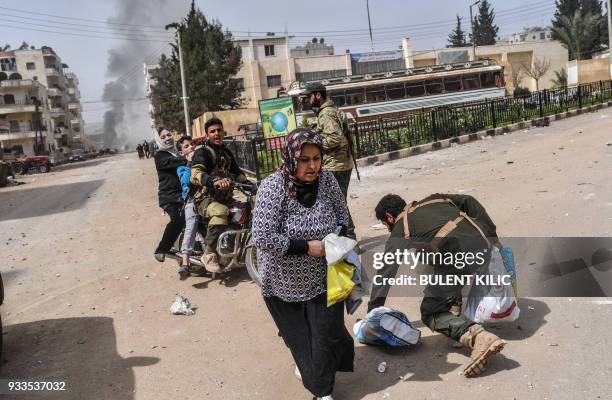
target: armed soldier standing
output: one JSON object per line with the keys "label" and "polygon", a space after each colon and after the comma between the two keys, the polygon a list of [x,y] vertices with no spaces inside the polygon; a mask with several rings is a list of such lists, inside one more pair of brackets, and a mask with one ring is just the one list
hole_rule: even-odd
{"label": "armed soldier standing", "polygon": [[227,230],[229,223],[228,217],[229,213],[228,205],[232,202],[232,180],[243,184],[249,181],[238,166],[234,156],[229,149],[225,147],[223,142],[224,132],[222,121],[217,118],[211,118],[205,124],[205,131],[207,135],[207,142],[194,153],[192,160],[190,183],[196,188],[197,192],[194,197],[194,202],[197,206],[198,213],[208,220],[208,226],[205,239],[206,248],[202,260],[206,269],[210,272],[221,272],[216,249],[218,240],[221,234]]}
{"label": "armed soldier standing", "polygon": [[[315,82],[307,85],[306,90],[302,94],[308,96],[305,98],[317,116],[317,125],[315,130],[322,138],[324,154],[323,165],[325,169],[333,173],[337,180],[345,199],[346,199],[354,162],[352,144],[347,121],[344,113],[335,106],[332,100],[328,100],[325,86],[317,82]],[[356,239],[354,224],[349,209],[349,224],[347,236]]]}

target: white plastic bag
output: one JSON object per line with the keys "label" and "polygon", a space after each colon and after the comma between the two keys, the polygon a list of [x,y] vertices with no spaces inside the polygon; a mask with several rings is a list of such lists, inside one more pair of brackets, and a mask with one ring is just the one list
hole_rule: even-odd
{"label": "white plastic bag", "polygon": [[195,311],[191,307],[191,305],[187,298],[180,296],[178,296],[175,301],[172,305],[170,309],[171,313],[175,315],[183,315],[190,316],[195,314]]}
{"label": "white plastic bag", "polygon": [[[471,320],[478,323],[512,322],[518,319],[520,312],[512,285],[473,285],[469,293],[467,303],[463,313]],[[488,274],[497,279],[501,276],[509,274],[504,266],[502,257],[497,247],[493,247],[491,251],[491,259],[488,268]]]}
{"label": "white plastic bag", "polygon": [[328,265],[333,265],[339,262],[344,259],[349,252],[355,247],[357,243],[355,240],[345,237],[341,237],[334,233],[329,233],[323,240],[325,246],[326,258]]}

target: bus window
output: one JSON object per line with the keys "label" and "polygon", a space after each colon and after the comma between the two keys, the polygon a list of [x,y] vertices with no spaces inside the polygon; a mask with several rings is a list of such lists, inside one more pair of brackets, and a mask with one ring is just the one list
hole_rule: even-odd
{"label": "bus window", "polygon": [[448,77],[444,78],[444,88],[445,92],[452,92],[461,91],[462,87],[461,82],[461,78],[459,77]]}
{"label": "bus window", "polygon": [[481,87],[484,88],[494,87],[495,85],[493,74],[489,72],[485,73],[481,73],[480,76],[481,83]]}
{"label": "bus window", "polygon": [[408,96],[411,97],[416,97],[421,96],[425,94],[425,89],[423,85],[423,81],[418,81],[420,82],[410,82],[406,84],[406,91]]}
{"label": "bus window", "polygon": [[425,84],[426,88],[427,94],[438,94],[443,92],[443,90],[442,79],[433,79],[431,80],[427,80]]}
{"label": "bus window", "polygon": [[480,83],[478,77],[478,75],[467,75],[463,77],[463,89],[466,90],[479,89],[480,87]]}
{"label": "bus window", "polygon": [[328,96],[333,102],[335,106],[339,107],[344,106],[346,102],[345,97],[344,91],[342,90],[343,91],[338,91],[330,92]]}
{"label": "bus window", "polygon": [[390,84],[386,85],[386,89],[387,97],[390,100],[394,100],[403,99],[406,97],[405,88],[403,83],[397,83],[395,84]]}
{"label": "bus window", "polygon": [[366,100],[368,103],[372,103],[377,102],[386,101],[386,98],[385,89],[383,85],[378,85],[374,86],[366,87]]}
{"label": "bus window", "polygon": [[346,105],[356,105],[363,104],[365,100],[364,88],[357,88],[353,89],[347,89],[346,92]]}

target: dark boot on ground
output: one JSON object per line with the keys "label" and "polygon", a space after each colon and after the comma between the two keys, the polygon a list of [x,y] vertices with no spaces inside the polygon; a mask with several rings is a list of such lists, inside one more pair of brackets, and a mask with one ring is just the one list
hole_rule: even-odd
{"label": "dark boot on ground", "polygon": [[484,371],[486,364],[491,356],[500,352],[505,345],[505,342],[497,336],[487,331],[479,324],[471,325],[468,331],[461,336],[460,341],[463,345],[472,350],[470,360],[464,368],[464,375],[467,377],[473,377]]}

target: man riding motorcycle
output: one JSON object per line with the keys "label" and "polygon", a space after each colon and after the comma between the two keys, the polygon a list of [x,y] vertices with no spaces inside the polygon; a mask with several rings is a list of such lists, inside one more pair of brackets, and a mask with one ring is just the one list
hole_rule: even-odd
{"label": "man riding motorcycle", "polygon": [[233,192],[232,181],[243,183],[248,183],[248,179],[238,166],[234,156],[230,150],[224,146],[223,139],[225,134],[222,121],[214,116],[206,122],[204,127],[207,137],[207,142],[194,153],[191,164],[191,175],[190,182],[195,187],[196,193],[193,197],[199,214],[208,219],[208,225],[205,240],[206,247],[202,259],[205,268],[210,272],[216,273],[222,271],[219,262],[219,257],[216,251],[217,243],[220,235],[228,229],[229,222],[228,218],[229,212],[228,206],[233,200],[232,194]]}

